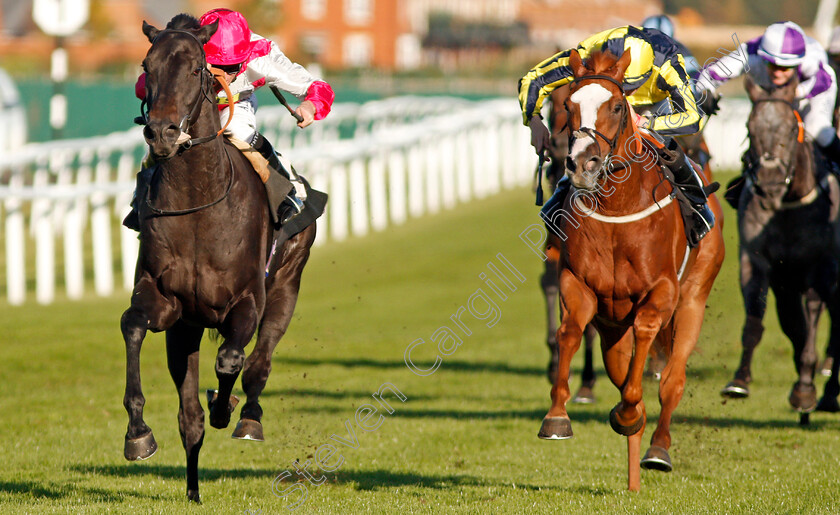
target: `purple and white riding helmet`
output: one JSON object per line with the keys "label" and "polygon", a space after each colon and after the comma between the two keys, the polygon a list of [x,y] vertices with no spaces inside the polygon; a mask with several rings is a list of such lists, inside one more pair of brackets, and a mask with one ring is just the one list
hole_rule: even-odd
{"label": "purple and white riding helmet", "polygon": [[801,63],[806,53],[806,42],[804,32],[798,24],[789,21],[771,24],[764,33],[756,53],[769,62],[780,67],[795,67]]}

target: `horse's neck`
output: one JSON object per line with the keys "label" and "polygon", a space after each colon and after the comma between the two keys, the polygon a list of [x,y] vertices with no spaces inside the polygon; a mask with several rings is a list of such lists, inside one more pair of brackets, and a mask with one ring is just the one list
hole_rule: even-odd
{"label": "horse's neck", "polygon": [[803,144],[798,144],[794,157],[794,161],[791,165],[794,170],[793,177],[785,199],[792,200],[799,199],[807,195],[813,190],[816,185],[816,161],[814,152],[816,151],[812,143],[807,143]]}
{"label": "horse's neck", "polygon": [[[172,189],[189,191],[191,196],[217,196],[219,191],[226,186],[227,163],[228,159],[225,153],[223,137],[220,136],[209,141],[193,146],[161,164],[161,171],[162,179],[168,183],[167,187]],[[218,112],[215,105],[209,102],[204,102],[198,119],[187,130],[192,138],[197,138],[211,136],[218,131]]]}

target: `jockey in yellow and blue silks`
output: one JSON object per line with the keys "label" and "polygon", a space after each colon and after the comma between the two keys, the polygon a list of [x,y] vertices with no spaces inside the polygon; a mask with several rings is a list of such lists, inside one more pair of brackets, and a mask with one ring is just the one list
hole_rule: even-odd
{"label": "jockey in yellow and blue silks", "polygon": [[[674,40],[659,30],[632,26],[624,26],[600,32],[580,42],[576,49],[584,61],[595,51],[609,52],[617,57],[628,51],[632,56],[624,77],[623,86],[628,102],[632,108],[636,125],[665,137],[667,151],[660,154],[673,174],[675,183],[691,204],[693,223],[688,232],[690,243],[694,246],[714,225],[714,216],[706,202],[706,193],[696,172],[671,136],[696,133],[700,128],[701,114],[696,104],[689,75],[686,70],[684,57]],[[531,128],[531,142],[539,156],[544,156],[549,145],[550,135],[541,118],[540,109],[545,99],[557,88],[573,82],[574,75],[568,61],[572,48],[558,53],[534,67],[519,82],[519,97],[524,123]],[[565,177],[558,185],[557,195],[562,196],[551,200],[562,202],[570,186]]]}

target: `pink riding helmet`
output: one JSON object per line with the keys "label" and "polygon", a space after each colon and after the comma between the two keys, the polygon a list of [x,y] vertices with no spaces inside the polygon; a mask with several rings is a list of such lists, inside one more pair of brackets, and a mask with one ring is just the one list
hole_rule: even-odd
{"label": "pink riding helmet", "polygon": [[219,7],[206,13],[198,20],[201,26],[207,25],[219,20],[218,30],[204,46],[207,62],[214,65],[230,65],[242,63],[248,60],[251,49],[251,33],[247,21],[240,13]]}
{"label": "pink riding helmet", "polygon": [[781,67],[795,67],[801,63],[806,53],[806,42],[804,33],[800,26],[793,22],[788,21],[771,24],[765,31],[756,53],[767,61]]}

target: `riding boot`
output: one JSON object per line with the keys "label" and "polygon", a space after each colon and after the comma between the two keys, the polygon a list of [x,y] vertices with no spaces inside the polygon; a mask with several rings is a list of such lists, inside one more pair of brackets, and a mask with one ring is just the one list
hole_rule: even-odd
{"label": "riding boot", "polygon": [[688,228],[687,235],[689,247],[696,247],[704,236],[714,227],[715,217],[707,202],[707,196],[716,190],[719,185],[715,183],[705,188],[696,171],[679,146],[673,138],[665,137],[665,148],[659,150],[660,158],[672,173],[675,185],[681,192],[691,210],[691,224]]}
{"label": "riding boot", "polygon": [[[304,203],[296,193],[299,189],[295,183],[302,185],[300,189],[304,192],[302,182],[291,167],[284,166],[270,143],[262,134],[256,133],[251,146],[267,159],[269,168],[276,173],[271,173],[265,185],[269,198],[269,202],[272,207],[271,212],[272,220],[275,225],[284,225],[303,211]],[[275,212],[274,206],[278,206]]]}
{"label": "riding boot", "polygon": [[138,200],[146,197],[145,193],[149,186],[154,170],[150,167],[144,167],[136,176],[136,187],[130,204],[131,210],[122,222],[122,225],[132,230],[140,232],[140,222],[138,212]]}
{"label": "riding boot", "polygon": [[825,147],[817,145],[830,162],[830,169],[835,175],[840,176],[840,138],[835,134],[831,142]]}
{"label": "riding boot", "polygon": [[551,232],[556,234],[557,230],[553,225],[556,220],[556,212],[562,209],[564,204],[565,199],[568,194],[571,187],[569,176],[563,175],[558,181],[554,192],[548,201],[541,207],[540,215],[546,223],[547,227]]}

